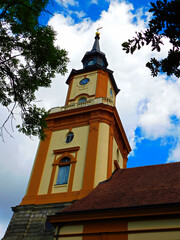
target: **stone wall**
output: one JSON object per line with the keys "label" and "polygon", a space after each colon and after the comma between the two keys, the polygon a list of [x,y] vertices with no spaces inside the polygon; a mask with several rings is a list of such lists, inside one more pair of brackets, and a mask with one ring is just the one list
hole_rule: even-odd
{"label": "stone wall", "polygon": [[47,215],[52,215],[56,213],[61,211],[67,206],[71,205],[73,203],[56,203],[56,204],[34,205],[21,205],[11,208],[15,212],[14,213],[8,227],[3,239],[1,240],[53,240],[54,231],[54,227],[47,221]]}

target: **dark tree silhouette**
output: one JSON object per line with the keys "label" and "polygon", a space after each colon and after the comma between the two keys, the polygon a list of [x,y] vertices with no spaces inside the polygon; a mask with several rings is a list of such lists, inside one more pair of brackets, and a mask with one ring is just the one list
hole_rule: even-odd
{"label": "dark tree silhouette", "polygon": [[179,78],[180,76],[180,54],[179,50],[180,46],[180,0],[174,0],[170,1],[164,0],[159,0],[155,3],[151,3],[152,8],[148,11],[153,13],[153,17],[149,22],[148,28],[143,32],[136,32],[136,36],[126,42],[122,44],[124,50],[128,53],[133,54],[135,50],[139,50],[142,46],[151,44],[152,51],[157,50],[159,53],[161,50],[161,44],[163,44],[163,38],[168,38],[172,46],[169,50],[167,57],[159,61],[155,58],[151,58],[149,62],[145,65],[150,69],[153,76],[157,76],[160,71],[168,75],[166,76],[174,75]]}
{"label": "dark tree silhouette", "polygon": [[43,128],[46,126],[45,121],[46,113],[45,109],[38,108],[34,103],[35,99],[35,92],[41,87],[50,87],[51,82],[56,73],[65,74],[68,61],[67,53],[66,51],[55,46],[54,43],[56,34],[50,26],[44,26],[39,24],[39,17],[43,12],[47,13],[46,8],[50,0],[1,0],[0,3],[0,82],[0,103],[9,110],[9,114],[5,121],[1,125],[1,136],[3,139],[3,130],[8,131],[5,124],[14,117],[14,111],[17,106],[20,110],[22,124],[17,126],[20,131],[30,136],[34,136],[38,135],[42,140],[44,137],[44,133]]}

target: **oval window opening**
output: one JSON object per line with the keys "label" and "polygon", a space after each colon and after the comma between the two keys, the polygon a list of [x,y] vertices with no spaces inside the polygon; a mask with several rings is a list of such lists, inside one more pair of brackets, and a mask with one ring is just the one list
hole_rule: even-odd
{"label": "oval window opening", "polygon": [[64,142],[69,143],[73,140],[74,136],[73,132],[69,132],[66,137],[66,141]]}
{"label": "oval window opening", "polygon": [[83,79],[78,83],[81,85],[85,85],[91,80],[89,78],[85,78]]}

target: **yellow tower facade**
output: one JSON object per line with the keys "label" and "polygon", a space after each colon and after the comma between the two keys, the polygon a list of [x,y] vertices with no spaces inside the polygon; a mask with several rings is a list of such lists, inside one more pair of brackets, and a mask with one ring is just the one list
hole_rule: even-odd
{"label": "yellow tower facade", "polygon": [[[28,219],[32,218],[32,212],[37,210],[38,214],[50,208],[41,219],[42,225],[46,223],[46,214],[55,214],[56,210],[61,209],[68,204],[87,195],[91,191],[102,181],[107,180],[115,169],[120,168],[126,168],[127,156],[131,149],[117,111],[115,106],[116,100],[116,96],[119,91],[113,76],[113,72],[107,68],[108,64],[105,54],[100,51],[99,42],[99,33],[96,33],[94,44],[92,50],[87,52],[82,60],[83,68],[79,70],[72,70],[66,82],[69,86],[65,106],[52,108],[49,112],[47,119],[47,128],[45,129],[46,139],[40,142],[26,193],[20,205],[16,207],[15,212],[30,211]],[[30,235],[32,239],[41,239],[45,234],[42,230],[37,236]],[[51,239],[52,235],[52,229],[48,230],[46,229],[46,239]],[[27,224],[23,239],[28,239],[29,229]],[[14,220],[10,224],[12,227],[17,218],[13,216]],[[14,238],[8,238],[8,230],[4,239],[16,239]],[[12,235],[9,230],[9,236]]]}

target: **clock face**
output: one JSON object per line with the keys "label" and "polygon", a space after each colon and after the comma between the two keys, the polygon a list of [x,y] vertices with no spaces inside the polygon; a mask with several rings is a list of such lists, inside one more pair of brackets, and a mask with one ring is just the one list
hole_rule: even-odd
{"label": "clock face", "polygon": [[79,84],[81,85],[85,85],[91,80],[89,78],[85,78],[81,80],[80,80]]}

